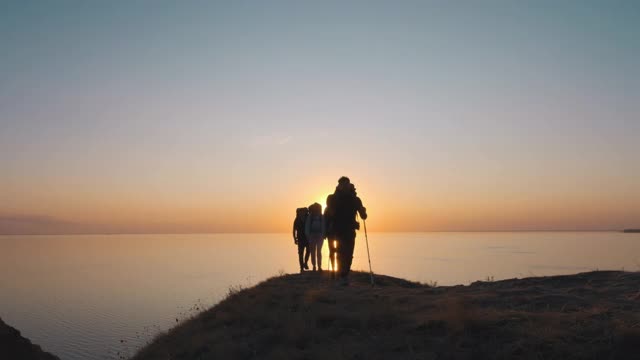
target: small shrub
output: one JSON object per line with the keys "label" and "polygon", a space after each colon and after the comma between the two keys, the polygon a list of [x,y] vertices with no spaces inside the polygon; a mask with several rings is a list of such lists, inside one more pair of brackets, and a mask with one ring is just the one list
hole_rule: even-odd
{"label": "small shrub", "polygon": [[236,295],[240,292],[246,288],[242,285],[233,285],[231,286],[230,286],[227,293],[225,297],[227,299],[232,297]]}

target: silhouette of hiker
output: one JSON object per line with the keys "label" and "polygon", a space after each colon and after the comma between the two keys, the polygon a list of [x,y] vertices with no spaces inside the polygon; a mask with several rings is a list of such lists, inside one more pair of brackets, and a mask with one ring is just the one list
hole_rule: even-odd
{"label": "silhouette of hiker", "polygon": [[351,184],[349,178],[343,176],[338,181],[338,185],[331,202],[330,212],[331,222],[331,230],[338,242],[338,247],[337,251],[338,257],[338,268],[343,285],[348,285],[348,276],[350,272],[352,262],[355,243],[356,230],[359,229],[359,224],[355,219],[357,212],[363,220],[367,219],[366,209],[363,205],[361,199],[356,195],[355,186]]}
{"label": "silhouette of hiker", "polygon": [[[304,207],[296,209],[296,217],[293,223],[293,234],[294,242],[298,247],[298,256],[300,268],[301,273],[308,269],[308,262],[310,254],[308,240],[305,233],[305,225],[306,219],[308,215],[308,208]],[[303,252],[307,251],[304,256],[304,263],[303,260]]]}
{"label": "silhouette of hiker", "polygon": [[325,236],[325,221],[322,212],[322,205],[315,203],[309,207],[309,214],[306,220],[305,229],[311,255],[311,262],[313,267],[313,271],[316,271],[316,263],[318,271],[322,271],[322,258],[321,251]]}
{"label": "silhouette of hiker", "polygon": [[[326,233],[326,237],[328,241],[330,268],[332,270],[331,275],[332,278],[335,278],[336,272],[335,273],[336,267],[337,245],[335,235],[332,230],[333,228],[333,222],[332,215],[334,211],[333,208],[334,204],[333,203],[334,194],[329,194],[326,200],[326,206],[324,214],[325,218]],[[337,186],[336,189],[337,192]]]}

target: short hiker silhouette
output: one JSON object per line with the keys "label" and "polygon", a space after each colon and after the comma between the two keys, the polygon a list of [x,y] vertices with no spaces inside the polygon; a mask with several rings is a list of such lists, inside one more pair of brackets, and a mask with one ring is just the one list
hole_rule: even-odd
{"label": "short hiker silhouette", "polygon": [[356,232],[359,228],[359,223],[355,220],[358,213],[363,220],[367,219],[366,209],[363,205],[355,190],[355,186],[350,182],[349,178],[343,176],[339,179],[337,188],[332,199],[332,203],[330,208],[331,228],[330,233],[333,233],[338,242],[338,268],[343,285],[348,285],[348,277],[350,272],[353,256]]}
{"label": "short hiker silhouette", "polygon": [[[308,208],[304,207],[296,209],[296,217],[293,223],[293,234],[294,242],[298,247],[298,257],[300,268],[300,272],[303,272],[308,269],[308,262],[310,254],[309,250],[308,241],[305,232],[305,225],[306,219],[308,215]],[[306,249],[306,253],[304,256],[304,263],[303,260],[303,254]]]}
{"label": "short hiker silhouette", "polygon": [[306,220],[305,229],[311,255],[311,262],[313,267],[313,271],[316,271],[316,264],[317,266],[317,270],[322,271],[322,257],[321,252],[325,234],[325,221],[322,212],[322,205],[315,203],[309,207],[309,215]]}

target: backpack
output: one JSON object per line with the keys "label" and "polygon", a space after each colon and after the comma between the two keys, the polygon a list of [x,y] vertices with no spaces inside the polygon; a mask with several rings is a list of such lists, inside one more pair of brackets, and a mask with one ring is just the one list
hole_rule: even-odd
{"label": "backpack", "polygon": [[362,207],[361,200],[353,194],[347,193],[338,193],[334,199],[334,210],[332,220],[332,227],[334,232],[341,233],[347,231],[351,231],[359,229],[359,223],[355,220],[358,209]]}
{"label": "backpack", "polygon": [[322,216],[320,215],[310,215],[310,233],[315,234],[321,234],[322,232]]}

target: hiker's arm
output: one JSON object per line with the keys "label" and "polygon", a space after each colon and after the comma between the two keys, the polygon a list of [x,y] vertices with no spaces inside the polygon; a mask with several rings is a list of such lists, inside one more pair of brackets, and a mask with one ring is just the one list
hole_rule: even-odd
{"label": "hiker's arm", "polygon": [[366,208],[362,205],[362,201],[358,198],[359,208],[358,207],[358,212],[361,218],[361,219],[366,220],[368,216],[366,210]]}
{"label": "hiker's arm", "polygon": [[362,220],[366,220],[368,216],[366,212],[366,208],[365,207],[361,207],[358,211],[360,216]]}
{"label": "hiker's arm", "polygon": [[298,240],[297,241],[296,226],[296,222],[294,219],[293,226],[293,231],[292,236],[293,234],[294,243],[297,244]]}

